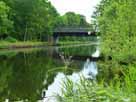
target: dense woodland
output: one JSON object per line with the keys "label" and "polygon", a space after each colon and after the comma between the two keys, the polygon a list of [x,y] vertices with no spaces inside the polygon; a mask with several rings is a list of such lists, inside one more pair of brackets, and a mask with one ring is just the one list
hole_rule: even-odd
{"label": "dense woodland", "polygon": [[89,25],[86,21],[85,17],[83,15],[72,13],[74,12],[69,12],[62,16],[60,16],[60,15],[51,3],[47,0],[0,0],[0,37],[1,39],[5,39],[7,37],[13,38],[17,40],[25,41],[30,40],[40,40],[38,41],[44,40],[47,35],[51,35],[53,30],[57,27],[67,26],[66,27],[72,26],[76,27],[83,26],[89,26]]}
{"label": "dense woodland", "polygon": [[[136,60],[136,54],[135,56],[136,51],[135,48],[136,48],[135,44],[136,44],[136,7],[135,9],[136,5],[135,0],[102,0],[100,4],[97,7],[93,17],[97,23],[99,29],[101,33],[102,41],[102,53],[106,56],[110,58],[107,58],[112,60],[112,64],[114,60],[115,61],[118,62],[119,65],[121,64],[125,65],[134,64],[135,64]],[[115,67],[114,64],[113,67]]]}

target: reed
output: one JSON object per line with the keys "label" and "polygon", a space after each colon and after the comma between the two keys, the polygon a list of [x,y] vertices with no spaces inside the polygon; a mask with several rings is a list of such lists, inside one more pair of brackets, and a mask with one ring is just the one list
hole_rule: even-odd
{"label": "reed", "polygon": [[136,85],[135,81],[136,77],[136,67],[134,66],[129,66],[127,70],[124,74],[124,75],[123,79],[119,79],[121,78],[119,77],[114,78],[114,80],[107,84],[103,81],[99,82],[99,83],[81,78],[81,79],[80,83],[76,84],[76,86],[72,86],[75,85],[68,79],[69,80],[65,83],[64,84],[64,90],[67,90],[65,91],[61,91],[63,92],[63,96],[58,96],[58,102],[136,102]]}

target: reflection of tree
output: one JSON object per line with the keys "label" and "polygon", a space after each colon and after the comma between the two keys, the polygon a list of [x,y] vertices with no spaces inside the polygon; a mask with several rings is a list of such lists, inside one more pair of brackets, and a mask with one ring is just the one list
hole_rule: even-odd
{"label": "reflection of tree", "polygon": [[62,52],[66,55],[71,55],[75,56],[73,55],[87,56],[91,56],[96,50],[96,45],[93,45],[89,46],[84,46],[74,47],[70,48],[72,47],[66,48],[62,48],[61,47],[60,52]]}
{"label": "reflection of tree", "polygon": [[65,36],[63,37],[59,37],[59,41],[63,41],[68,42],[70,41],[75,42],[79,42],[79,41],[83,43],[86,42],[97,42],[98,41],[97,37],[87,36]]}
{"label": "reflection of tree", "polygon": [[[73,68],[77,68],[76,64],[75,63],[71,64],[68,69],[64,69],[64,64],[63,64],[61,59],[55,59],[49,56],[47,52],[46,54],[46,51],[42,51],[38,52],[33,52],[28,54],[24,53],[19,53],[15,56],[8,57],[6,56],[0,56],[0,96],[2,97],[0,100],[1,101],[2,101],[7,98],[8,98],[12,101],[19,100],[23,100],[27,99],[30,101],[37,101],[41,96],[42,91],[43,89],[48,87],[48,85],[52,83],[54,79],[54,78],[58,72],[63,72],[67,74],[71,74],[75,69]],[[46,79],[47,83],[44,83]]]}
{"label": "reflection of tree", "polygon": [[[10,72],[12,72],[12,77],[6,82],[10,84],[7,86],[7,90],[3,90],[10,93],[9,94],[8,96],[6,93],[5,97],[9,96],[11,101],[18,100],[23,100],[27,99],[31,101],[35,101],[39,99],[41,96],[42,89],[46,87],[51,83],[52,83],[54,78],[58,71],[61,71],[61,69],[55,70],[55,72],[49,73],[48,74],[49,70],[50,70],[54,68],[58,68],[63,66],[63,64],[58,63],[58,60],[55,60],[49,57],[47,57],[47,54],[43,51],[44,52],[36,53],[36,52],[29,54],[20,53],[16,56],[6,60],[5,62],[7,63],[6,65],[9,65],[11,68]],[[48,83],[47,82],[45,86],[43,83],[46,79]],[[3,85],[2,85],[3,87],[5,86]],[[6,67],[8,66],[4,66]],[[5,89],[4,87],[3,89]]]}
{"label": "reflection of tree", "polygon": [[11,76],[12,78],[12,69],[11,65],[6,62],[5,60],[1,60],[0,63],[0,97],[1,95],[0,101],[4,101],[4,99],[7,95],[8,97],[8,90],[7,92],[8,84],[9,83]]}
{"label": "reflection of tree", "polygon": [[1,51],[0,54],[0,56],[2,56],[6,58],[10,58],[14,56],[16,56],[17,53],[15,52],[9,52],[3,51],[5,52]]}
{"label": "reflection of tree", "polygon": [[36,100],[40,97],[41,92],[43,88],[43,84],[44,78],[46,74],[46,70],[48,69],[47,63],[48,63],[46,56],[45,58],[37,56],[37,54],[35,53],[31,54],[25,54],[25,56],[22,54],[18,55],[14,60],[16,60],[12,63],[14,63],[13,72],[14,77],[13,78],[11,82],[10,81],[10,85],[11,95],[10,93],[11,100],[14,100],[19,98],[22,99],[27,99],[35,101]]}

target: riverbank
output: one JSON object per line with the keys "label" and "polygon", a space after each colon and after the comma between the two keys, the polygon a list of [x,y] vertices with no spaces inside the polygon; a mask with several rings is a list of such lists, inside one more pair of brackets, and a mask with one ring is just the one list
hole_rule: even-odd
{"label": "riverbank", "polygon": [[47,42],[31,42],[33,41],[21,42],[19,41],[15,42],[1,41],[0,42],[0,49],[10,49],[25,48],[32,48],[37,47],[52,46],[60,46],[71,45],[84,44],[88,44],[92,43],[92,44],[95,42],[89,42],[91,41],[86,42],[80,41],[76,42],[78,41],[74,42],[76,41],[72,42],[74,41],[60,42],[56,45],[50,44]]}
{"label": "riverbank", "polygon": [[13,43],[5,41],[0,41],[0,49],[8,49],[21,48],[30,48],[34,47],[47,46],[47,42],[29,42],[31,41],[23,42],[13,42]]}

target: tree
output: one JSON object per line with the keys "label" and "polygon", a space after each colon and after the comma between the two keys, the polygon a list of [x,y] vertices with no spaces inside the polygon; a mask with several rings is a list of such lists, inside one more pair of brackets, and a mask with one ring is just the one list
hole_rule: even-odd
{"label": "tree", "polygon": [[13,13],[10,16],[10,17],[14,23],[14,31],[12,36],[16,38],[17,39],[25,41],[28,40],[40,40],[46,35],[52,34],[51,33],[53,28],[55,24],[57,16],[59,15],[56,10],[48,0],[3,0],[11,9],[10,13]]}
{"label": "tree", "polygon": [[57,21],[57,25],[55,26],[66,27],[88,27],[89,25],[89,24],[86,20],[85,16],[78,14],[73,13],[75,12],[68,12],[64,15],[59,17]]}
{"label": "tree", "polygon": [[97,10],[96,19],[99,25],[99,29],[102,35],[101,34],[103,41],[102,51],[105,55],[110,56],[111,56],[113,60],[118,61],[116,62],[125,61],[132,60],[132,59],[136,58],[135,54],[136,52],[134,44],[135,44],[136,38],[136,33],[135,35],[136,29],[135,30],[136,24],[136,20],[135,22],[136,16],[136,11],[135,13],[136,8],[135,7],[136,5],[134,0],[119,0],[121,1],[115,0],[102,0],[102,1],[98,7],[97,6]]}
{"label": "tree", "polygon": [[4,3],[6,2],[0,1],[0,35],[7,34],[9,34],[11,30],[13,27],[13,21],[10,20],[8,16],[9,16],[10,8],[11,7],[9,7]]}

